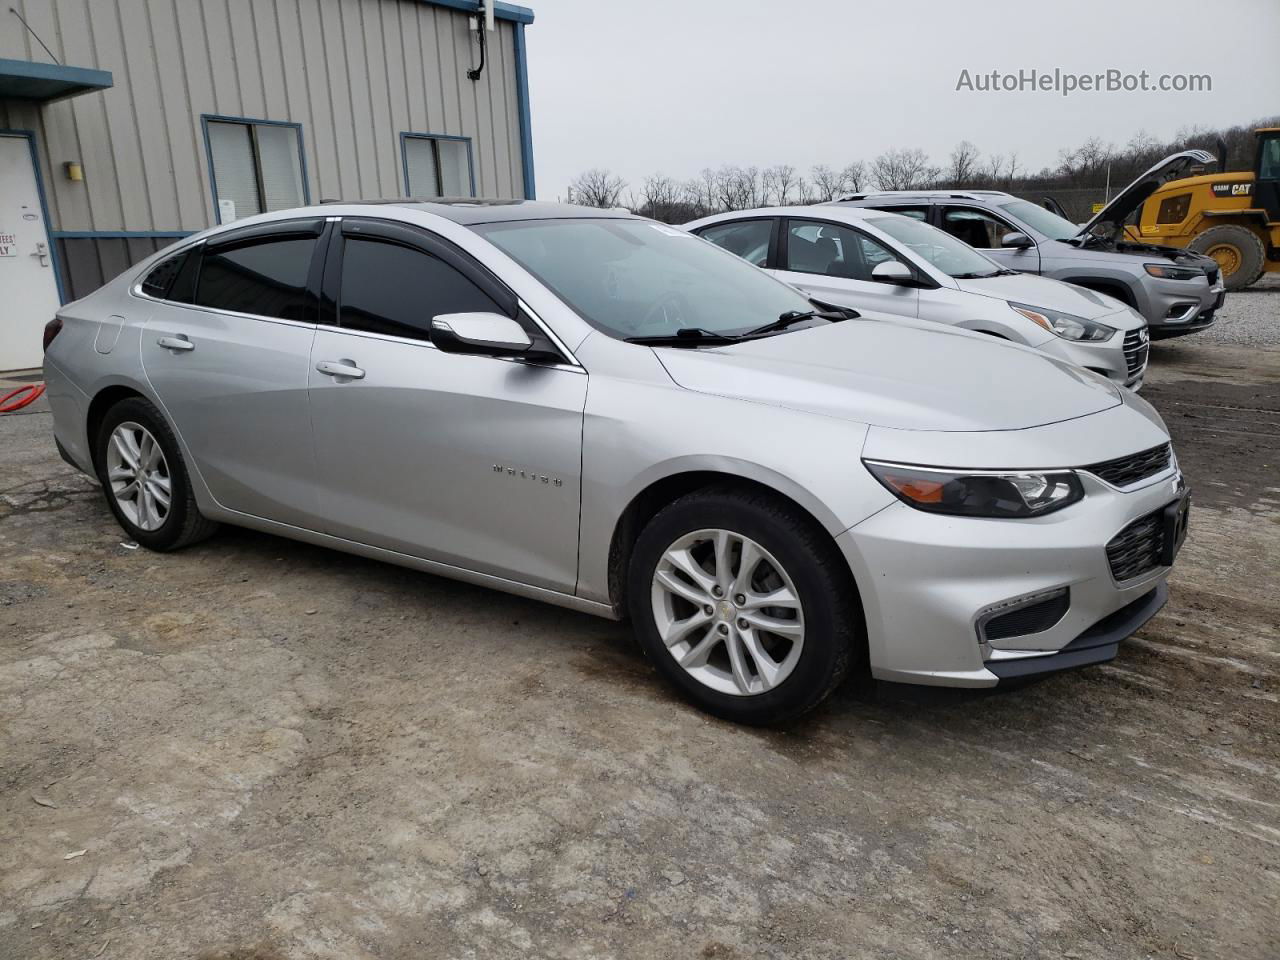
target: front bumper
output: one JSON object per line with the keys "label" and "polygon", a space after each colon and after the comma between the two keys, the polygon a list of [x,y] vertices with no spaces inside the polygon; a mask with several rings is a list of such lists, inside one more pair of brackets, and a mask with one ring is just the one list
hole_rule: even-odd
{"label": "front bumper", "polygon": [[1144,312],[1153,338],[1175,336],[1205,329],[1215,322],[1217,312],[1225,301],[1225,288],[1221,280],[1212,286],[1202,286],[1186,281],[1153,280],[1149,282],[1147,290],[1149,301]]}
{"label": "front bumper", "polygon": [[[1177,500],[1185,487],[1175,467],[1137,489],[1122,491],[1084,473],[1085,499],[1069,508],[1036,519],[998,520],[934,515],[895,503],[842,534],[837,541],[855,575],[865,612],[871,672],[878,680],[942,686],[991,687],[1003,681],[1098,662],[1114,656],[1119,640],[1140,627],[1163,604],[1169,566],[1160,566],[1130,581],[1115,582],[1104,546],[1128,524]],[[980,635],[979,622],[994,609],[1015,600],[1063,590],[1069,590],[1070,604],[1057,622],[1035,633],[987,641]]]}
{"label": "front bumper", "polygon": [[1146,349],[1142,351],[1140,363],[1131,371],[1126,355],[1125,346],[1126,331],[1120,331],[1108,341],[1095,343],[1071,341],[1056,337],[1050,341],[1036,345],[1036,349],[1072,364],[1097,372],[1119,386],[1123,386],[1135,391],[1140,389],[1144,379],[1147,362]]}

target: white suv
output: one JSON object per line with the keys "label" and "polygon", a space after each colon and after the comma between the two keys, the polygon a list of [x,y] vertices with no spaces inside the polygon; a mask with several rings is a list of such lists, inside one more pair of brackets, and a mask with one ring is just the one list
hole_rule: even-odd
{"label": "white suv", "polygon": [[821,300],[849,307],[928,320],[984,333],[1026,345],[1101,374],[1136,391],[1142,384],[1148,353],[1147,324],[1137,312],[1112,297],[1066,283],[1010,270],[946,233],[916,219],[878,211],[846,207],[806,206],[749,210],[712,216],[686,224],[686,229],[738,255]]}

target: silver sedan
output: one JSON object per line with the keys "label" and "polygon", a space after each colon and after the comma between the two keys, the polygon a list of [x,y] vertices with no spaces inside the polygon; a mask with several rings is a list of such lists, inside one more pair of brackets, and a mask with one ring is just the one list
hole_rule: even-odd
{"label": "silver sedan", "polygon": [[1188,497],[1164,425],[1148,403],[1102,378],[1025,347],[916,320],[860,314],[806,297],[720,248],[677,229],[621,213],[536,202],[343,203],[269,214],[185,239],[61,311],[46,329],[46,373],[58,447],[69,462],[102,482],[108,505],[127,534],[152,550],[175,550],[232,523],[477,583],[610,618],[631,617],[641,646],[661,673],[704,709],[745,722],[772,722],[814,707],[856,666],[884,680],[979,687],[1105,660],[1164,603],[1167,575],[1186,528]]}

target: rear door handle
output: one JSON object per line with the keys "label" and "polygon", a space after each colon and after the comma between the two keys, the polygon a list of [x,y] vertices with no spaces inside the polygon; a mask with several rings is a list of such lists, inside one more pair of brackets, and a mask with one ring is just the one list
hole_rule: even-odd
{"label": "rear door handle", "polygon": [[183,352],[194,350],[196,345],[183,335],[176,336],[165,336],[161,337],[157,340],[157,344],[162,347],[171,350]]}
{"label": "rear door handle", "polygon": [[365,375],[365,371],[357,366],[352,361],[343,359],[339,361],[321,361],[316,364],[316,370],[322,374],[340,379],[350,379],[355,380],[362,379]]}

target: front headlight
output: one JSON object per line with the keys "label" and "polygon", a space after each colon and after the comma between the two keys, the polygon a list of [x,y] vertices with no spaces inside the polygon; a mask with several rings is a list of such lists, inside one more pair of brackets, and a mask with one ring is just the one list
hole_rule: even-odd
{"label": "front headlight", "polygon": [[950,470],[900,465],[868,460],[863,462],[875,477],[902,502],[922,511],[961,516],[996,518],[1021,518],[1039,516],[1058,510],[1080,500],[1085,493],[1075,471],[1005,471],[993,472]]}
{"label": "front headlight", "polygon": [[1074,341],[1098,342],[1107,340],[1116,332],[1116,328],[1058,311],[1012,302],[1008,305],[1016,312],[1049,331],[1062,338]]}
{"label": "front headlight", "polygon": [[1192,280],[1205,275],[1200,269],[1154,263],[1144,264],[1145,271],[1152,276],[1165,279],[1180,280]]}

